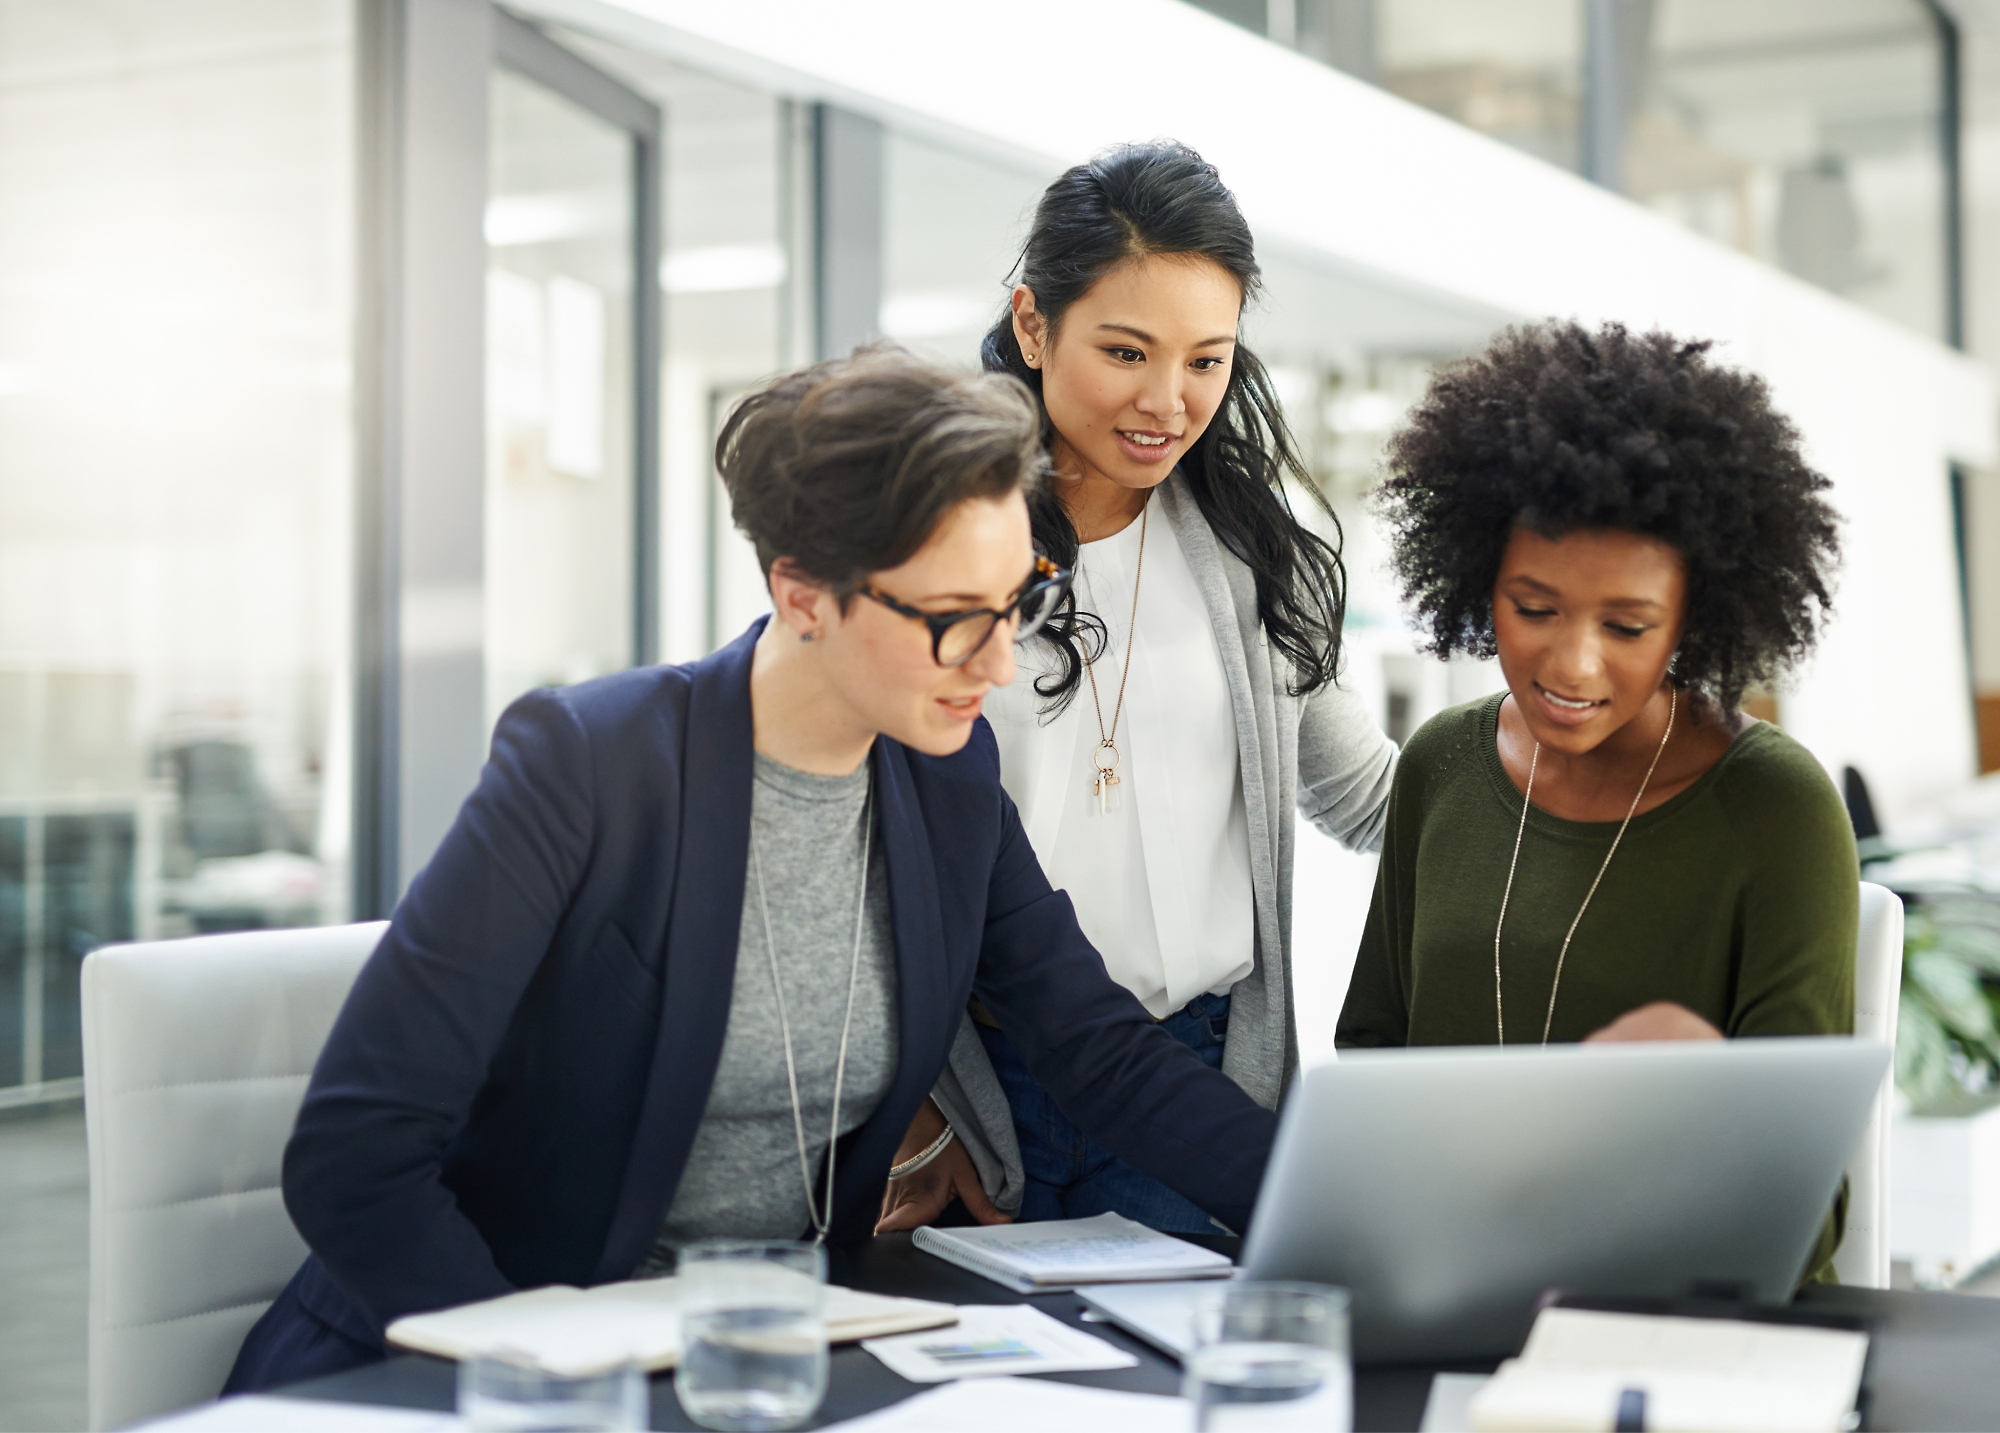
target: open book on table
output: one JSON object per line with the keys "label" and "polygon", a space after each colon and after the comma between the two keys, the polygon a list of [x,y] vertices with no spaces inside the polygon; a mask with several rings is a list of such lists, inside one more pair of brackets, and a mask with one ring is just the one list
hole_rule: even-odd
{"label": "open book on table", "polygon": [[1021,1293],[1059,1292],[1089,1284],[1229,1277],[1231,1260],[1112,1212],[1086,1219],[961,1228],[919,1228],[914,1235],[915,1246]]}
{"label": "open book on table", "polygon": [[[618,1282],[587,1289],[558,1285],[520,1292],[451,1309],[407,1316],[388,1325],[387,1340],[398,1347],[452,1359],[485,1356],[507,1356],[559,1374],[578,1375],[610,1368],[631,1359],[652,1372],[673,1367],[681,1347],[676,1278],[666,1277]],[[824,1308],[829,1342],[848,1342],[948,1325],[957,1320],[957,1310],[949,1304],[873,1294],[831,1285],[826,1288]]]}
{"label": "open book on table", "polygon": [[1466,1405],[1471,1427],[1481,1433],[1554,1433],[1565,1429],[1656,1428],[1718,1433],[1835,1433],[1852,1426],[1869,1348],[1869,1335],[1861,1330],[1727,1318],[1640,1314],[1571,1307],[1543,1307],[1519,1358],[1506,1361]]}

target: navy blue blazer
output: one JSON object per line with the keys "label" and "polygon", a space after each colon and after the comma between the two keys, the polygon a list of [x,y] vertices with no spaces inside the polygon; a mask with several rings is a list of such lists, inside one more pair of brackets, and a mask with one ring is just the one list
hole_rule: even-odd
{"label": "navy blue blazer", "polygon": [[[358,978],[318,1062],[283,1162],[285,1206],[313,1252],[291,1288],[303,1307],[350,1339],[380,1347],[384,1326],[399,1316],[551,1283],[590,1285],[629,1277],[655,1241],[685,1165],[719,1059],[729,1012],[747,860],[753,752],[748,672],[761,621],[724,650],[690,666],[643,668],[520,698],[500,720],[481,780]],[[893,1154],[944,1065],[969,996],[978,994],[1066,1114],[1102,1144],[1239,1230],[1247,1224],[1275,1131],[1275,1117],[1164,1032],[1107,972],[1062,893],[1051,890],[998,778],[997,745],[983,719],[960,754],[934,759],[879,737],[870,756],[893,914],[899,1046],[893,1082],[875,1112],[839,1146],[833,1237],[846,1242],[870,1235]]]}

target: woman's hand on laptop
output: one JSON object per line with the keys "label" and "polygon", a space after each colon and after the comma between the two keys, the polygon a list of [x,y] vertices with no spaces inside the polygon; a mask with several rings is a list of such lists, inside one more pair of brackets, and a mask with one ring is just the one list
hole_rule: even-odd
{"label": "woman's hand on laptop", "polygon": [[1585,1043],[1694,1040],[1717,1040],[1723,1038],[1722,1033],[1706,1020],[1686,1007],[1671,1001],[1656,1001],[1630,1011],[1584,1038]]}
{"label": "woman's hand on laptop", "polygon": [[[990,1202],[964,1144],[954,1139],[933,1159],[905,1177],[888,1181],[875,1233],[915,1229],[933,1223],[955,1198],[962,1200],[969,1213],[982,1225],[1014,1222]],[[934,1101],[926,1100],[910,1127],[893,1162],[900,1165],[928,1148],[944,1131],[947,1123]]]}

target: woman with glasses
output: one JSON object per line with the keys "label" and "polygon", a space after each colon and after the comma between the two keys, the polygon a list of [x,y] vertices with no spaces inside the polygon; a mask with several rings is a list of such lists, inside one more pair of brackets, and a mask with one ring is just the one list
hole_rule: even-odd
{"label": "woman with glasses", "polygon": [[262,1389],[382,1358],[385,1326],[399,1316],[549,1284],[591,1285],[666,1271],[685,1242],[710,1237],[858,1239],[870,1234],[899,1142],[942,1069],[969,999],[978,998],[1092,1135],[1229,1223],[1248,1218],[1274,1131],[1273,1117],[1168,1035],[1117,985],[1043,876],[1003,788],[982,701],[1014,676],[1014,645],[1054,611],[1068,575],[1033,552],[1026,499],[1041,471],[1033,403],[1013,379],[945,371],[890,348],[781,379],[745,400],[723,427],[717,455],[737,523],[755,542],[775,611],[713,657],[528,694],[502,716],[480,782],[363,970],[319,1060],[283,1164],[286,1204],[312,1255],[243,1345],[230,1390]]}
{"label": "woman with glasses", "polygon": [[[1172,1035],[1268,1108],[1275,1106],[1296,1063],[1289,929],[1295,810],[1355,850],[1378,845],[1396,752],[1357,697],[1336,685],[1344,591],[1337,523],[1300,463],[1264,368],[1238,338],[1242,313],[1261,283],[1250,230],[1215,170],[1183,145],[1158,142],[1117,148],[1065,173],[1043,194],[1025,244],[1010,309],[984,340],[984,366],[1019,378],[1037,397],[1053,478],[1029,500],[1037,549],[1078,574],[1058,613],[1023,650],[1023,677],[988,702],[1004,781],[1051,882],[1066,892],[1110,973]],[[921,1110],[905,1144],[911,1158],[949,1138],[935,1160],[891,1186],[882,1228],[904,1228],[937,1219],[955,1197],[981,1221],[1083,1217],[1112,1210],[1164,1231],[1214,1232],[1208,1213],[1081,1132],[993,1013],[974,1004],[933,1103]],[[1327,540],[1293,516],[1294,499],[1314,505]]]}

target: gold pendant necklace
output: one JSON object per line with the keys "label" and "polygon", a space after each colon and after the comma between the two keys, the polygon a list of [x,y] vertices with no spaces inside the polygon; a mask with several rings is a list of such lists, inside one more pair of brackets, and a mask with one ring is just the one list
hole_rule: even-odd
{"label": "gold pendant necklace", "polygon": [[1110,727],[1106,728],[1092,662],[1086,662],[1085,669],[1090,684],[1101,740],[1092,755],[1093,772],[1092,795],[1098,804],[1099,814],[1110,815],[1116,806],[1116,789],[1121,781],[1117,773],[1122,757],[1115,739],[1136,639],[1136,624],[1147,520],[1150,501],[1141,510],[1139,545],[1135,565],[1132,604],[1127,636],[1127,647]]}
{"label": "gold pendant necklace", "polygon": [[[1639,789],[1562,943],[1552,984],[1541,1041],[1544,1047],[1548,1042],[1564,961],[1572,939],[1649,785],[1651,777],[1672,733],[1677,707],[1677,692],[1671,688],[1668,724]],[[1522,800],[1522,810],[1494,939],[1494,960],[1497,1044],[1505,1044],[1501,965],[1501,937],[1516,870],[1539,757],[1540,744],[1538,740],[1533,751],[1527,785]]]}

